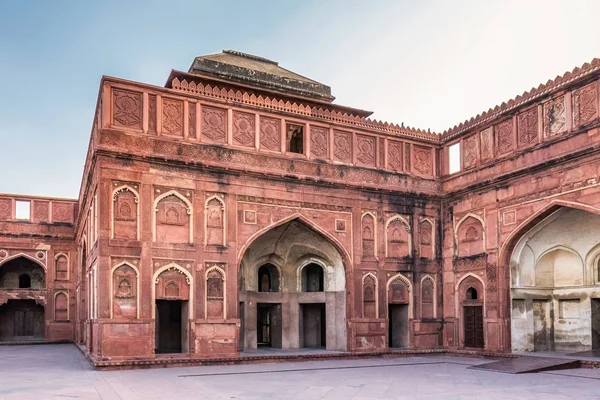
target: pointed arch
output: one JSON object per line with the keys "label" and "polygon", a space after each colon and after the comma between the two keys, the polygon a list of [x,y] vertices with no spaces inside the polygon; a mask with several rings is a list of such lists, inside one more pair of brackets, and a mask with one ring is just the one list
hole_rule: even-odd
{"label": "pointed arch", "polygon": [[[481,249],[477,249],[482,253],[486,253],[486,227],[484,219],[478,215],[469,212],[460,219],[456,224],[454,230],[455,255],[460,257],[462,252],[461,251],[461,240],[459,237],[460,230],[463,224],[464,224],[472,218],[477,221],[481,224]],[[475,250],[475,254],[466,254],[468,255],[472,255],[480,253]],[[474,230],[474,227],[469,228]],[[466,243],[470,243],[467,240]],[[462,241],[464,243],[466,242]]]}
{"label": "pointed arch", "polygon": [[391,256],[389,247],[390,239],[389,226],[395,221],[399,221],[403,225],[407,232],[408,250],[408,256],[412,256],[412,231],[408,220],[399,214],[396,214],[387,219],[385,226],[385,254],[387,258]]}
{"label": "pointed arch", "polygon": [[[59,253],[55,253],[54,260],[54,278],[55,280],[59,280],[68,281],[70,278],[71,267],[70,262],[70,258],[68,254],[63,252],[57,252]],[[59,258],[60,258],[63,257],[66,261],[66,271],[59,270]],[[63,276],[59,277],[59,273],[63,273],[61,272],[66,272],[66,276]]]}
{"label": "pointed arch", "polygon": [[138,192],[134,188],[129,185],[125,184],[120,186],[113,190],[112,194],[111,211],[110,217],[111,219],[111,238],[115,240],[115,229],[116,209],[116,205],[118,198],[119,194],[124,192],[128,192],[132,193],[134,197],[136,220],[136,240],[140,240],[140,206],[139,202],[140,196]]}
{"label": "pointed arch", "polygon": [[421,278],[420,283],[421,292],[420,301],[421,310],[420,314],[422,319],[424,314],[423,308],[424,310],[423,304],[424,306],[423,295],[423,286],[425,281],[430,281],[432,286],[432,305],[433,309],[432,312],[432,316],[434,319],[437,318],[437,288],[436,281],[431,275],[427,274]]}
{"label": "pointed arch", "polygon": [[204,315],[205,319],[208,319],[208,304],[210,300],[208,286],[209,274],[214,271],[218,273],[221,277],[222,283],[221,291],[222,289],[222,304],[223,310],[222,315],[223,319],[227,319],[227,302],[226,279],[226,275],[225,270],[218,266],[219,265],[214,265],[206,270],[204,277],[205,283],[206,284],[205,291],[204,311]]}
{"label": "pointed arch", "polygon": [[135,272],[136,276],[136,319],[140,319],[140,275],[139,270],[136,266],[129,262],[124,261],[117,264],[111,268],[109,277],[110,277],[109,293],[110,295],[110,318],[113,319],[114,317],[113,313],[114,301],[115,294],[114,291],[114,285],[113,280],[115,271],[122,266],[126,266],[131,268]]}
{"label": "pointed arch", "polygon": [[[421,217],[419,220],[419,247],[420,245],[419,253],[421,257],[436,259],[436,233],[435,219],[428,217]],[[430,236],[430,244],[424,243],[424,237],[427,237],[427,234],[424,234],[424,230],[423,226],[427,224],[431,225]],[[429,251],[424,251],[424,246],[429,246]]]}
{"label": "pointed arch", "polygon": [[386,286],[387,305],[389,305],[391,301],[389,293],[390,292],[390,288],[395,282],[399,281],[403,283],[407,288],[408,302],[409,307],[408,310],[408,316],[409,320],[414,318],[413,307],[414,302],[413,295],[413,287],[411,281],[405,276],[401,273],[397,273],[388,279]]}
{"label": "pointed arch", "polygon": [[220,228],[222,231],[220,235],[220,245],[226,246],[227,215],[226,211],[226,207],[224,199],[215,194],[207,198],[204,205],[204,244],[209,246],[209,229],[211,228],[209,225],[209,203],[215,199],[221,206],[221,224]]}
{"label": "pointed arch", "polygon": [[[377,258],[378,254],[377,238],[378,234],[377,223],[377,219],[374,212],[366,211],[361,216],[361,238],[362,248],[361,250],[363,257],[373,257]],[[367,221],[370,219],[373,222],[371,227]]]}
{"label": "pointed arch", "polygon": [[484,281],[481,277],[476,274],[472,272],[468,272],[458,280],[455,286],[455,303],[456,311],[455,309],[456,315],[461,315],[459,308],[462,302],[459,296],[459,289],[463,281],[470,277],[472,277],[479,281],[482,287],[481,294],[482,292],[481,299],[483,306],[483,314],[485,319],[486,313],[486,303],[485,298],[486,286]]}
{"label": "pointed arch", "polygon": [[[361,293],[362,291],[362,303],[363,307],[362,314],[363,318],[379,318],[379,299],[378,280],[376,276],[371,272],[367,272],[369,273],[364,274],[362,278]],[[372,301],[367,295],[369,287],[365,285],[367,280],[372,280],[374,287],[371,294],[373,297]],[[368,303],[374,303],[374,309],[373,313],[375,315],[371,317],[367,317],[367,314],[371,312],[366,308],[371,305]]]}
{"label": "pointed arch", "polygon": [[[68,289],[66,290],[60,290],[55,292],[53,302],[54,307],[53,308],[53,320],[56,321],[62,321],[60,322],[70,321],[69,315],[70,313],[69,297],[68,293]],[[57,307],[57,299],[59,295],[64,296],[66,309],[63,309],[66,313],[64,318],[60,318],[61,316],[59,315],[60,320],[57,317],[57,310],[60,314],[63,310]]]}
{"label": "pointed arch", "polygon": [[8,262],[15,259],[20,258],[24,258],[28,260],[33,262],[45,270],[44,271],[46,275],[47,271],[47,267],[39,260],[34,257],[31,256],[24,253],[19,253],[10,256],[0,261],[0,267],[1,267]]}
{"label": "pointed arch", "polygon": [[194,220],[193,215],[193,206],[191,202],[184,196],[175,190],[170,190],[156,197],[153,203],[153,208],[152,217],[153,215],[152,225],[153,241],[156,241],[156,235],[157,237],[156,229],[158,208],[158,204],[164,199],[170,196],[173,196],[181,200],[187,207],[186,211],[189,216],[189,243],[193,245],[193,224]]}
{"label": "pointed arch", "polygon": [[195,319],[194,308],[194,282],[193,277],[190,272],[176,263],[172,262],[160,268],[153,274],[152,283],[152,299],[151,297],[152,305],[152,314],[151,312],[152,319],[156,319],[156,309],[154,306],[156,303],[156,283],[159,276],[165,271],[173,268],[178,270],[186,276],[188,283],[190,287],[189,300],[189,310],[188,319]]}
{"label": "pointed arch", "polygon": [[328,287],[327,275],[328,265],[325,261],[318,257],[312,256],[306,259],[305,259],[300,263],[296,269],[297,273],[297,292],[299,293],[303,291],[302,272],[305,267],[311,264],[316,264],[320,266],[323,270],[323,291],[326,292]]}

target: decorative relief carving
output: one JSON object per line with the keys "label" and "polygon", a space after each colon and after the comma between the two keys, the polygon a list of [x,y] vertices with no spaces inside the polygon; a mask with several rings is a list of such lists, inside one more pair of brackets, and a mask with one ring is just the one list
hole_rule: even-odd
{"label": "decorative relief carving", "polygon": [[285,200],[281,199],[252,196],[238,195],[237,200],[241,202],[256,203],[272,205],[308,209],[313,209],[335,211],[344,211],[349,212],[352,208],[350,207],[326,204],[322,204],[289,200]]}
{"label": "decorative relief carving", "polygon": [[223,269],[216,266],[211,267],[206,274],[206,314],[207,318],[216,318],[220,319],[224,318],[224,282],[225,278]]}
{"label": "decorative relief carving", "polygon": [[489,127],[484,130],[480,132],[481,148],[481,160],[487,160],[493,157],[492,151],[493,147],[493,127]]}
{"label": "decorative relief carving", "polygon": [[375,166],[375,150],[376,146],[375,144],[376,138],[374,137],[362,135],[356,135],[357,143],[357,159],[361,165],[368,166]]}
{"label": "decorative relief carving", "polygon": [[404,145],[404,160],[406,165],[405,166],[405,171],[409,173],[412,172],[411,167],[411,144],[405,142]]}
{"label": "decorative relief carving", "polygon": [[188,243],[190,240],[190,233],[191,209],[186,202],[176,195],[172,194],[161,199],[156,206],[156,224],[155,228],[156,232],[156,240],[160,242],[177,243]]}
{"label": "decorative relief carving", "polygon": [[53,222],[72,222],[72,218],[71,214],[72,210],[72,205],[63,203],[59,203],[53,202]]}
{"label": "decorative relief carving", "polygon": [[387,257],[398,258],[410,256],[410,227],[400,216],[396,216],[389,220],[388,220],[386,228],[387,250],[386,255]]}
{"label": "decorative relief carving", "polygon": [[148,99],[149,101],[149,114],[148,129],[149,133],[156,133],[157,131],[157,102],[156,95],[149,95]]}
{"label": "decorative relief carving", "polygon": [[163,98],[163,116],[162,125],[163,131],[166,131],[166,133],[173,135],[183,136],[183,132],[182,128],[183,124],[183,103],[178,100]]}
{"label": "decorative relief carving", "polygon": [[413,148],[413,161],[415,170],[420,173],[424,175],[432,175],[433,170],[432,161],[432,149],[430,148],[414,145]]}
{"label": "decorative relief carving", "polygon": [[188,136],[191,138],[196,138],[196,103],[192,102],[188,102]]}
{"label": "decorative relief carving", "polygon": [[434,296],[436,295],[434,291],[434,282],[429,276],[422,281],[421,286],[421,307],[422,313],[421,317],[425,319],[435,317],[434,308]]}
{"label": "decorative relief carving", "polygon": [[352,133],[348,132],[340,131],[334,131],[334,159],[341,162],[348,163],[352,163]]}
{"label": "decorative relief carving", "polygon": [[363,318],[377,318],[377,304],[376,300],[377,292],[377,287],[375,279],[372,275],[368,274],[363,280]]}
{"label": "decorative relief carving", "polygon": [[458,257],[464,257],[476,255],[484,253],[484,229],[482,223],[475,217],[470,216],[461,222],[457,230],[458,252]]}
{"label": "decorative relief carving", "polygon": [[402,277],[398,276],[389,284],[388,291],[388,302],[394,304],[409,304],[409,295],[410,289],[407,283]]}
{"label": "decorative relief carving", "polygon": [[375,220],[371,214],[365,214],[362,218],[362,246],[363,258],[371,258],[375,256],[375,249],[376,243],[375,238],[376,230]]}
{"label": "decorative relief carving", "polygon": [[509,211],[504,211],[502,215],[502,220],[503,226],[511,225],[516,223],[516,210],[507,210]]}
{"label": "decorative relief carving", "polygon": [[225,205],[222,199],[215,197],[213,197],[207,201],[206,206],[206,245],[215,245],[224,246],[224,229]]}
{"label": "decorative relief carving", "polygon": [[518,140],[519,146],[525,146],[537,141],[538,135],[538,124],[537,105],[528,110],[523,112],[519,114],[517,119],[518,123]]}
{"label": "decorative relief carving", "polygon": [[227,123],[227,111],[222,109],[221,109],[204,106],[202,108],[202,131],[203,141],[206,138],[213,142],[223,143],[226,141]]}
{"label": "decorative relief carving", "polygon": [[120,266],[113,271],[113,277],[112,281],[113,289],[113,318],[137,318],[137,272],[130,266],[125,264]]}
{"label": "decorative relief carving", "polygon": [[403,164],[402,163],[403,159],[402,158],[402,142],[392,141],[394,140],[388,140],[388,164],[389,168],[395,171],[402,171]]}
{"label": "decorative relief carving", "polygon": [[137,213],[138,201],[136,194],[127,187],[124,187],[113,194],[113,238],[118,239],[137,239],[137,222],[138,217]]}
{"label": "decorative relief carving", "polygon": [[560,96],[549,101],[544,104],[544,131],[547,136],[552,136],[563,132],[566,127],[566,112],[564,96]]}
{"label": "decorative relief carving", "polygon": [[243,213],[243,222],[246,224],[256,224],[257,222],[257,218],[256,211],[252,210],[244,210]]}
{"label": "decorative relief carving", "polygon": [[243,113],[234,111],[232,119],[233,119],[233,140],[234,144],[246,147],[254,148],[255,144],[255,116],[251,114]]}
{"label": "decorative relief carving", "polygon": [[113,89],[113,124],[123,126],[141,129],[142,125],[142,94],[140,93],[116,89]]}
{"label": "decorative relief carving", "polygon": [[310,132],[311,140],[311,155],[318,158],[329,158],[329,129],[317,126],[311,126]]}
{"label": "decorative relief carving", "polygon": [[378,141],[378,167],[381,169],[385,168],[385,139],[383,138],[379,138]]}
{"label": "decorative relief carving", "polygon": [[500,123],[495,126],[496,138],[496,154],[505,154],[513,149],[513,132],[512,119],[508,119]]}
{"label": "decorative relief carving", "polygon": [[574,90],[572,94],[573,110],[573,123],[574,127],[578,127],[591,121],[598,117],[598,99],[597,101],[598,92],[597,81],[581,88]]}
{"label": "decorative relief carving", "polygon": [[265,117],[260,117],[260,140],[261,148],[273,151],[281,151],[281,121],[276,119]]}
{"label": "decorative relief carving", "polygon": [[156,290],[156,299],[175,300],[190,300],[190,280],[186,274],[180,269],[176,267],[170,267],[159,275],[155,280]]}
{"label": "decorative relief carving", "polygon": [[0,219],[6,219],[4,220],[12,219],[12,200],[10,199],[0,199]]}
{"label": "decorative relief carving", "polygon": [[434,258],[433,237],[434,234],[433,229],[433,225],[427,220],[422,220],[420,223],[420,256],[426,258]]}
{"label": "decorative relief carving", "polygon": [[33,205],[34,205],[33,210],[33,216],[36,221],[48,221],[49,219],[49,202],[37,201],[35,201]]}
{"label": "decorative relief carving", "polygon": [[346,232],[346,220],[342,219],[335,219],[335,232]]}
{"label": "decorative relief carving", "polygon": [[464,139],[464,150],[463,154],[464,154],[463,160],[464,168],[467,169],[475,166],[477,161],[478,155],[478,143],[476,134]]}

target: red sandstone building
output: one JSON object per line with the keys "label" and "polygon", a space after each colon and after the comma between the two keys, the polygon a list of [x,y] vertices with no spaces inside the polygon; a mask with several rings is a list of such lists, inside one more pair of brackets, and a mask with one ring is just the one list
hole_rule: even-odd
{"label": "red sandstone building", "polygon": [[[102,78],[79,198],[74,200],[0,194],[0,339],[6,341],[33,339],[73,341],[83,345],[96,365],[110,365],[166,357],[193,358],[224,357],[261,346],[289,349],[311,347],[358,352],[392,349],[478,349],[483,351],[599,349],[600,345],[600,140],[599,98],[600,59],[587,64],[440,134],[369,120],[370,112],[336,105],[329,87],[284,69],[272,61],[234,51],[196,58],[188,72],[172,71],[164,88],[110,77]],[[450,172],[451,158],[460,152],[459,169]]]}

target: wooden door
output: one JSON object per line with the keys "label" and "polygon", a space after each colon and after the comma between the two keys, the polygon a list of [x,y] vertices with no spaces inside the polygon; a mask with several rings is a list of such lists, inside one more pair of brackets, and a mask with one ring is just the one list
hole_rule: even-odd
{"label": "wooden door", "polygon": [[483,317],[482,306],[469,306],[464,308],[464,332],[465,338],[464,343],[465,347],[476,348],[484,348],[483,331]]}
{"label": "wooden door", "polygon": [[31,310],[14,310],[14,336],[34,336],[34,312]]}

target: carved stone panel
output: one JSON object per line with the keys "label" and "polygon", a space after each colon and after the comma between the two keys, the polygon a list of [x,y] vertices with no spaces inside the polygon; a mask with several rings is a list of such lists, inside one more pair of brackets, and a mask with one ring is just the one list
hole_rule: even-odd
{"label": "carved stone panel", "polygon": [[432,148],[413,145],[413,162],[414,170],[423,175],[433,175],[433,165]]}
{"label": "carved stone panel", "polygon": [[434,283],[430,278],[425,278],[421,284],[421,307],[422,313],[421,317],[425,319],[430,318],[434,318],[434,296],[436,295],[434,291]]}
{"label": "carved stone panel", "polygon": [[374,167],[376,159],[375,153],[376,149],[376,138],[371,136],[363,135],[356,135],[357,144],[356,148],[357,154],[357,163],[358,165]]}
{"label": "carved stone panel", "polygon": [[371,258],[375,256],[375,221],[373,217],[369,214],[365,214],[362,218],[362,248],[363,258]]}
{"label": "carved stone panel", "polygon": [[142,93],[135,92],[117,89],[113,89],[113,124],[130,128],[142,129]]}
{"label": "carved stone panel", "polygon": [[280,152],[281,150],[281,121],[277,119],[265,117],[260,117],[260,148],[263,149]]}
{"label": "carved stone panel", "polygon": [[183,136],[183,102],[178,100],[163,98],[162,105],[162,125],[163,133],[176,136]]}
{"label": "carved stone panel", "polygon": [[388,303],[395,304],[409,304],[409,292],[408,287],[404,281],[400,278],[397,278],[389,284],[388,291]]}
{"label": "carved stone panel", "polygon": [[138,200],[135,194],[126,188],[115,193],[113,197],[113,219],[114,239],[137,239],[137,227],[138,221],[137,210]]}
{"label": "carved stone panel", "polygon": [[149,95],[148,99],[149,101],[148,110],[149,108],[149,114],[148,129],[149,133],[154,133],[154,135],[157,131],[157,102],[156,95]]}
{"label": "carved stone panel", "polygon": [[196,103],[190,102],[189,101],[188,108],[188,136],[191,138],[196,138]]}
{"label": "carved stone panel", "polygon": [[501,155],[505,154],[513,150],[514,146],[513,139],[513,130],[512,119],[508,119],[500,123],[495,126],[496,138],[496,154]]}
{"label": "carved stone panel", "polygon": [[224,318],[224,277],[220,269],[214,268],[208,272],[206,282],[206,288],[207,318],[216,318],[220,319]]}
{"label": "carved stone panel", "polygon": [[217,245],[224,246],[224,219],[225,215],[224,204],[216,198],[213,198],[206,203],[206,245]]}
{"label": "carved stone panel", "polygon": [[38,201],[36,200],[33,204],[33,219],[38,222],[45,222],[49,221],[49,202],[43,201]]}
{"label": "carved stone panel", "polygon": [[433,241],[433,237],[434,233],[432,224],[426,220],[420,221],[420,256],[426,258],[433,258],[434,254]]}
{"label": "carved stone panel", "polygon": [[596,81],[590,84],[573,91],[572,95],[573,111],[573,126],[578,127],[592,121],[598,117],[598,85]]}
{"label": "carved stone panel", "polygon": [[398,172],[403,170],[403,157],[402,142],[390,140],[388,142],[388,165],[389,169],[393,170]]}
{"label": "carved stone panel", "polygon": [[255,116],[251,114],[234,111],[232,116],[233,122],[233,144],[250,148],[255,148]]}
{"label": "carved stone panel", "polygon": [[113,318],[122,318],[133,319],[137,318],[137,275],[134,269],[128,265],[121,265],[113,271],[112,283],[113,287]]}
{"label": "carved stone panel", "polygon": [[162,272],[157,278],[155,282],[156,288],[156,299],[163,300],[190,300],[190,284],[186,275],[179,268],[172,267]]}
{"label": "carved stone panel", "polygon": [[10,199],[0,199],[0,219],[5,220],[13,219],[12,218],[12,200]]}
{"label": "carved stone panel", "polygon": [[72,223],[73,215],[72,217],[73,209],[72,204],[67,203],[63,203],[53,202],[52,213],[53,211],[53,221],[56,222]]}
{"label": "carved stone panel", "polygon": [[481,160],[490,160],[493,156],[493,127],[489,127],[480,132],[481,152]]}
{"label": "carved stone panel", "polygon": [[458,257],[464,257],[480,254],[484,252],[484,231],[482,223],[477,219],[473,217],[469,217],[462,222],[458,229],[457,235],[458,245]]}
{"label": "carved stone panel", "polygon": [[376,293],[377,286],[374,278],[370,274],[363,279],[363,317],[368,318],[377,318],[377,304],[376,300],[377,292]]}
{"label": "carved stone panel", "polygon": [[517,118],[518,136],[518,143],[519,147],[527,146],[538,141],[538,118],[537,105],[519,114]]}
{"label": "carved stone panel", "polygon": [[544,104],[544,131],[547,136],[553,136],[562,133],[566,130],[566,117],[565,96],[559,96],[545,103]]}
{"label": "carved stone panel", "polygon": [[352,163],[353,152],[352,151],[353,147],[352,140],[352,133],[348,132],[340,131],[334,131],[334,160],[345,163]]}
{"label": "carved stone panel", "polygon": [[464,139],[463,164],[464,168],[467,169],[474,167],[476,165],[478,157],[478,144],[477,135],[472,135],[469,137]]}
{"label": "carved stone panel", "polygon": [[329,157],[329,129],[323,127],[315,126],[311,126],[310,132],[311,140],[311,155],[316,158],[320,158],[325,159]]}
{"label": "carved stone panel", "polygon": [[227,110],[204,106],[202,108],[202,141],[216,143],[225,143],[227,134]]}
{"label": "carved stone panel", "polygon": [[387,256],[396,258],[405,257],[410,255],[409,241],[410,229],[401,219],[393,219],[388,223],[386,228],[387,250]]}
{"label": "carved stone panel", "polygon": [[189,243],[189,238],[191,211],[186,203],[181,199],[173,194],[160,200],[156,207],[156,240],[160,242],[175,243]]}

